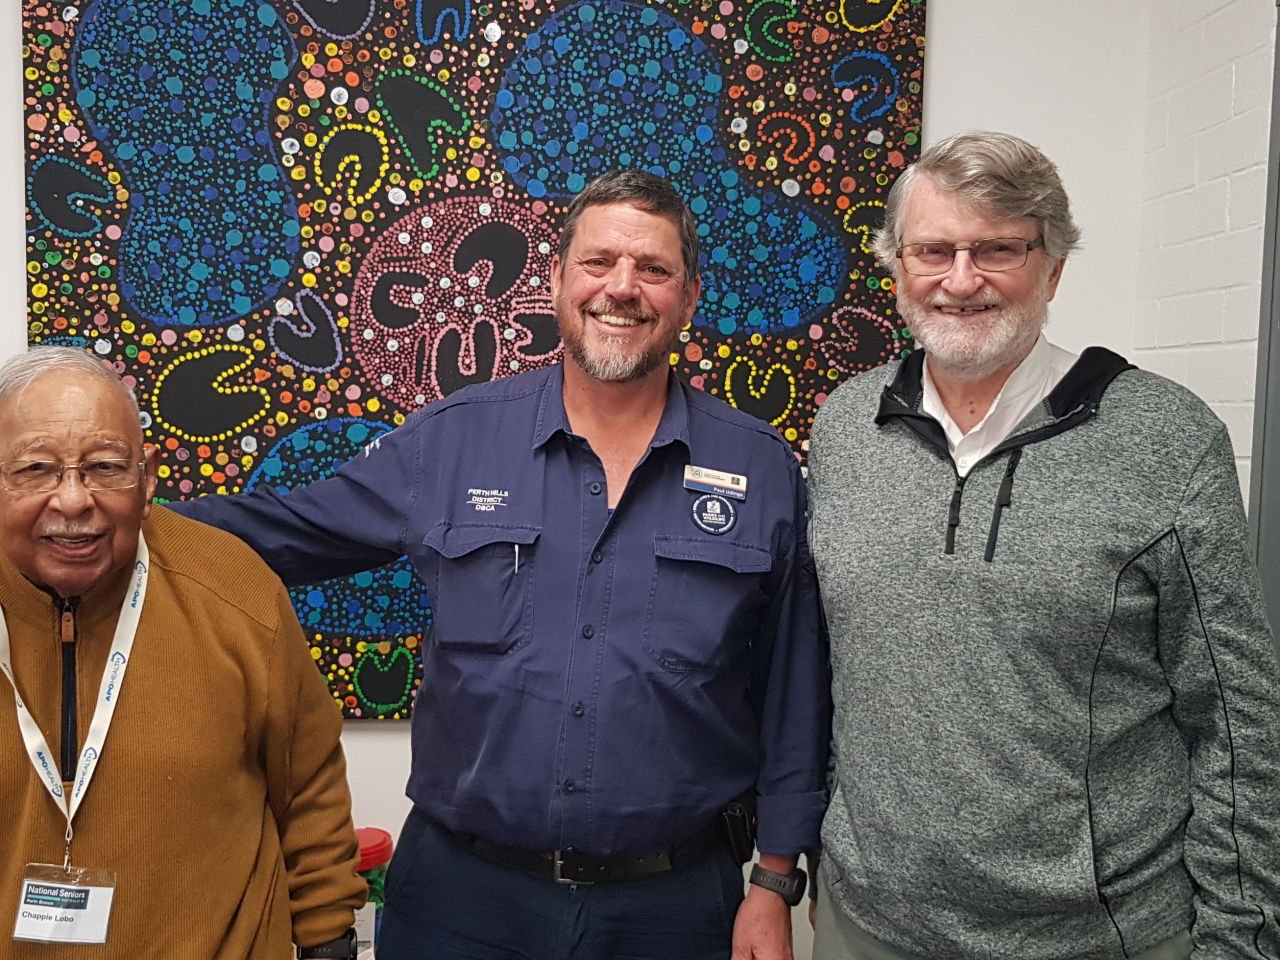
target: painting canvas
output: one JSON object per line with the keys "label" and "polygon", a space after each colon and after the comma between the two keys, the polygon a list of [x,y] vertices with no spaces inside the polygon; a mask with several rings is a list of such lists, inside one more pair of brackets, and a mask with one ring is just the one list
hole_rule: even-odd
{"label": "painting canvas", "polygon": [[[669,359],[678,376],[775,425],[803,458],[813,415],[833,386],[910,348],[893,309],[893,280],[873,259],[869,240],[894,177],[919,154],[925,14],[924,0],[667,0],[580,0],[560,4],[539,0],[23,0],[29,343],[79,345],[114,366],[139,395],[147,439],[161,450],[159,495],[166,500],[298,485],[325,476],[421,407],[464,386],[557,362],[561,353],[546,279],[566,204],[595,175],[619,167],[642,167],[672,179],[701,224],[703,300]],[[424,670],[422,650],[431,622],[431,599],[406,562],[291,591],[315,659],[347,717],[405,718]]]}

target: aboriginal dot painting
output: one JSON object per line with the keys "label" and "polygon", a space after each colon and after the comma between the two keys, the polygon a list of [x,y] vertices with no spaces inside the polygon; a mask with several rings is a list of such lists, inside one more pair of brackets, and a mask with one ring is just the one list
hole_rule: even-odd
{"label": "aboriginal dot painting", "polygon": [[[802,456],[813,414],[835,384],[904,351],[890,277],[873,262],[869,238],[892,180],[918,154],[925,13],[924,0],[576,0],[23,0],[30,342],[80,345],[117,367],[141,397],[148,438],[162,450],[160,495],[166,499],[298,485],[327,475],[418,408],[466,385],[555,363],[560,354],[548,284],[551,257],[566,204],[595,174],[623,166],[644,167],[672,179],[700,221],[704,289],[698,311],[669,358],[691,383],[777,426]],[[318,665],[348,717],[404,718],[425,668],[421,649],[432,619],[430,599],[404,559],[374,572],[292,591]]]}

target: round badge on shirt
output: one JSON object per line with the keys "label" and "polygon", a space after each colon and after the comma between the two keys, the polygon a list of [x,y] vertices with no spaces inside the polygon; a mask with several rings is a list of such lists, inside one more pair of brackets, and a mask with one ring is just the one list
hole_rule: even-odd
{"label": "round badge on shirt", "polygon": [[704,532],[716,535],[724,534],[734,527],[736,519],[736,511],[732,501],[719,495],[707,494],[698,497],[693,503],[692,518],[695,525]]}

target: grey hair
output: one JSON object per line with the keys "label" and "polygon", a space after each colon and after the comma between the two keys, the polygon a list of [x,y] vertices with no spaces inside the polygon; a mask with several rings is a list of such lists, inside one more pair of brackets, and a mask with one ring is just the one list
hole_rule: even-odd
{"label": "grey hair", "polygon": [[94,378],[114,385],[127,399],[136,418],[140,414],[135,394],[119,377],[116,373],[87,351],[78,348],[65,346],[36,346],[25,353],[17,354],[0,364],[0,404],[4,403],[9,397],[22,391],[47,375],[56,373]]}
{"label": "grey hair", "polygon": [[978,210],[997,219],[1032,219],[1037,222],[1047,255],[1056,261],[1079,247],[1080,230],[1072,218],[1069,200],[1055,164],[1033,144],[1011,134],[989,131],[970,131],[948,137],[925,150],[917,161],[898,177],[886,198],[884,224],[875,234],[874,245],[878,262],[897,271],[896,252],[901,242],[900,224],[906,202],[915,179],[925,176],[941,189],[957,195]]}
{"label": "grey hair", "polygon": [[562,268],[582,214],[588,207],[619,203],[629,204],[651,213],[667,216],[673,220],[679,232],[686,288],[699,276],[699,247],[696,221],[684,201],[668,180],[655,174],[637,169],[624,169],[606,173],[592,180],[571,202],[560,234],[557,253]]}

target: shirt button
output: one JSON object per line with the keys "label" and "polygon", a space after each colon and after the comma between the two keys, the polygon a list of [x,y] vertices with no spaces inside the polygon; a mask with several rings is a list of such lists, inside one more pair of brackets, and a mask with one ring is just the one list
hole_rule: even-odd
{"label": "shirt button", "polygon": [[591,557],[592,563],[600,563],[603,559],[603,555],[601,551],[597,550],[592,553]]}
{"label": "shirt button", "polygon": [[585,713],[585,705],[580,701],[574,703],[572,707],[572,712],[575,717],[582,717]]}
{"label": "shirt button", "polygon": [[571,793],[575,791],[576,787],[575,783],[573,779],[567,779],[564,783],[564,788],[567,793]]}
{"label": "shirt button", "polygon": [[581,632],[583,637],[588,639],[592,638],[594,634],[594,630],[592,625],[588,624],[583,627]]}
{"label": "shirt button", "polygon": [[599,495],[602,491],[603,488],[601,483],[597,482],[592,482],[589,487],[590,493],[594,495]]}

